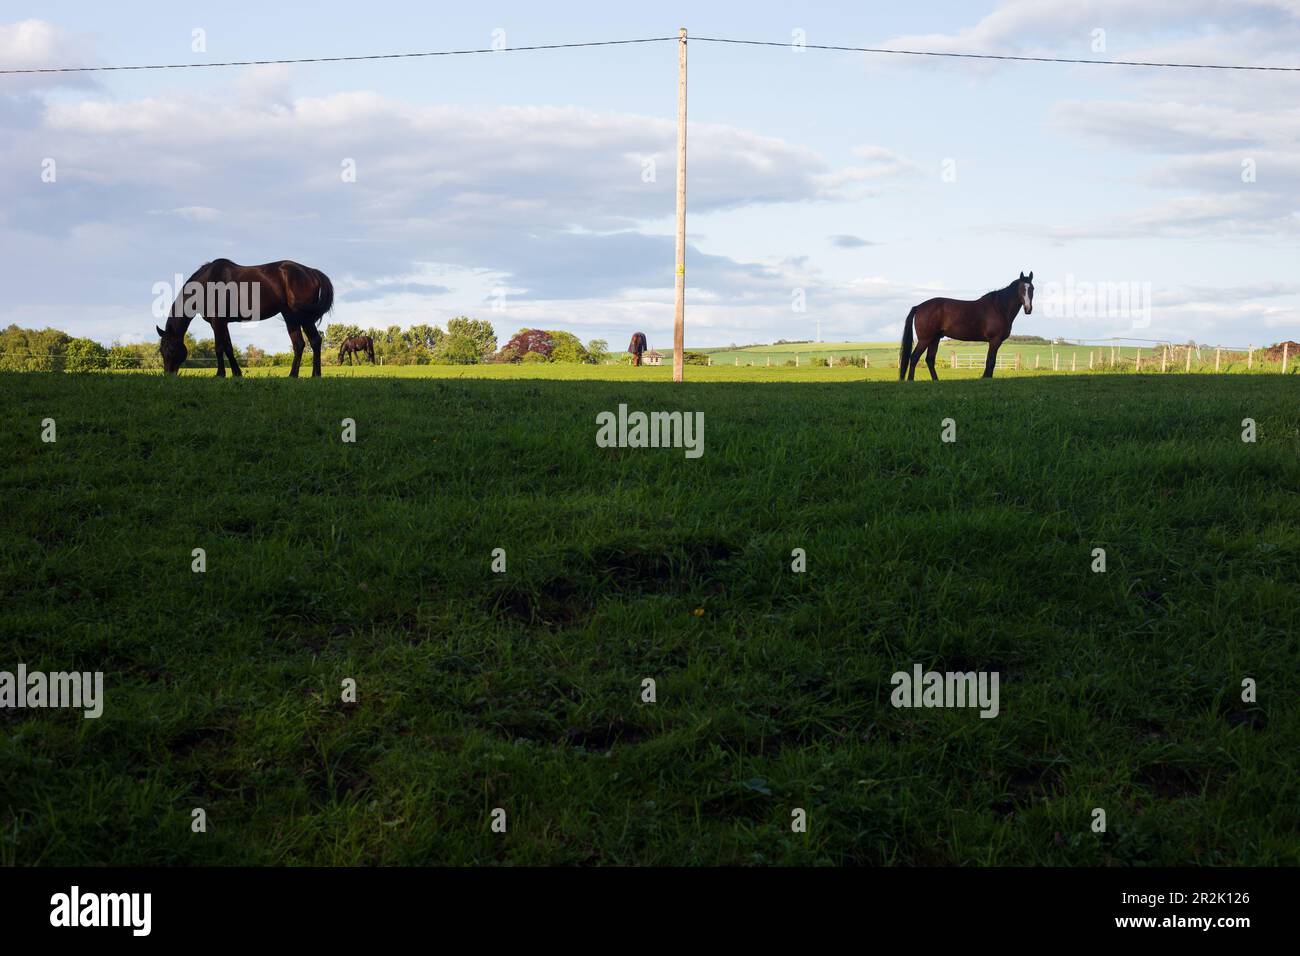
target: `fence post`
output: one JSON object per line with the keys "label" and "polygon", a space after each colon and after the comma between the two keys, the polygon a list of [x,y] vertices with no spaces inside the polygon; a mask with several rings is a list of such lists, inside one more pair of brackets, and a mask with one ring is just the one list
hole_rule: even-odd
{"label": "fence post", "polygon": [[800,358],[799,353],[795,353],[795,363],[796,367],[799,367],[800,362]]}
{"label": "fence post", "polygon": [[1139,347],[1136,353],[1136,370],[1139,374],[1141,370],[1141,348]]}
{"label": "fence post", "polygon": [[1215,371],[1216,373],[1220,371],[1220,364],[1222,348],[1220,347],[1216,347],[1215,362]]}
{"label": "fence post", "polygon": [[1017,352],[1015,358],[1015,368],[1018,372],[1021,367],[1021,356],[1019,352]]}
{"label": "fence post", "polygon": [[1077,353],[1072,354],[1071,369],[1072,372],[1077,371]]}
{"label": "fence post", "polygon": [[869,355],[864,353],[864,369],[869,368]]}
{"label": "fence post", "polygon": [[1253,368],[1253,345],[1248,345],[1248,370]]}
{"label": "fence post", "polygon": [[1034,367],[1036,371],[1040,368],[1041,360],[1041,354],[1036,353],[1035,358],[1035,365]]}
{"label": "fence post", "polygon": [[1192,358],[1192,350],[1190,346],[1187,349],[1186,359],[1185,372],[1190,373],[1191,362]]}
{"label": "fence post", "polygon": [[1053,352],[1053,371],[1059,371],[1059,360],[1060,356],[1059,353]]}
{"label": "fence post", "polygon": [[1283,343],[1282,374],[1287,374],[1288,359],[1289,341]]}
{"label": "fence post", "polygon": [[1168,347],[1164,346],[1162,349],[1161,364],[1161,371],[1163,374],[1166,370],[1168,357]]}
{"label": "fence post", "polygon": [[771,358],[769,354],[766,358],[766,363],[767,367],[771,367]]}

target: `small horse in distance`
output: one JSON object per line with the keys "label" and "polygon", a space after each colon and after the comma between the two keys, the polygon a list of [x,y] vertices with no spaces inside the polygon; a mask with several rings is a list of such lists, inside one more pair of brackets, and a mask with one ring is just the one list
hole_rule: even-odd
{"label": "small horse in distance", "polygon": [[199,315],[212,326],[217,355],[217,377],[225,377],[224,359],[228,357],[234,377],[243,376],[235,356],[228,328],[229,322],[256,321],[283,316],[295,353],[289,376],[297,378],[304,348],[304,334],[313,349],[313,377],[320,377],[322,340],[318,327],[321,318],[332,309],[334,292],[330,279],[322,271],[285,260],[254,266],[241,266],[227,259],[216,259],[200,267],[177,293],[165,328],[158,328],[164,372],[175,375],[189,353],[183,339],[193,319]]}
{"label": "small horse in distance", "polygon": [[647,350],[647,339],[643,332],[638,331],[633,334],[627,351],[632,355],[632,364],[635,366],[642,366],[642,354]]}
{"label": "small horse in distance", "polygon": [[[988,341],[988,350],[983,378],[993,378],[998,349],[1011,333],[1012,324],[1023,306],[1026,315],[1032,314],[1034,286],[1032,270],[1027,277],[1022,271],[1019,278],[1000,290],[990,292],[976,300],[959,300],[947,298],[932,298],[914,307],[907,316],[901,345],[900,362],[900,379],[913,380],[918,361],[924,351],[932,380],[938,380],[935,363],[940,341],[943,336],[962,341]],[[916,345],[913,350],[913,333],[915,328]]]}
{"label": "small horse in distance", "polygon": [[347,338],[343,342],[340,348],[338,359],[338,364],[343,365],[345,356],[354,364],[357,360],[355,356],[359,353],[364,356],[368,355],[372,364],[376,364],[373,339],[371,336],[361,335]]}

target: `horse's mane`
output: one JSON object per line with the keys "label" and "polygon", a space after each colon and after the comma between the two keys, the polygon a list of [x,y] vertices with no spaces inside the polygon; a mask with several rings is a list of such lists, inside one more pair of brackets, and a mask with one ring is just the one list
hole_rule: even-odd
{"label": "horse's mane", "polygon": [[1014,288],[1022,281],[1018,278],[1010,283],[1004,288],[994,290],[986,294],[993,296],[995,301],[999,306],[1003,306],[1007,299],[1015,295]]}

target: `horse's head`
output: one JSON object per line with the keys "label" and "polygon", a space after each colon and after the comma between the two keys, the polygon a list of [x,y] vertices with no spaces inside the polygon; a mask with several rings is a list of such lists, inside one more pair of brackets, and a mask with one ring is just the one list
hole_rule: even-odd
{"label": "horse's head", "polygon": [[1033,281],[1033,272],[1031,271],[1027,277],[1022,271],[1018,281],[1018,289],[1020,300],[1026,315],[1032,314],[1033,306],[1033,296],[1034,290]]}
{"label": "horse's head", "polygon": [[165,330],[156,326],[156,330],[160,337],[160,351],[163,362],[163,369],[166,374],[176,374],[179,368],[187,358],[188,351],[184,341],[183,333],[175,331]]}

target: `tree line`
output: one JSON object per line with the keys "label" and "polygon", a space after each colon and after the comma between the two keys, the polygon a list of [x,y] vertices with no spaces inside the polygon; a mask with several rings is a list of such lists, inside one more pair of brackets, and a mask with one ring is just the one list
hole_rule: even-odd
{"label": "tree line", "polygon": [[[445,330],[437,325],[417,324],[405,329],[395,325],[380,329],[331,322],[324,331],[323,364],[337,364],[339,347],[346,338],[367,334],[373,339],[376,359],[390,365],[461,365],[487,363],[550,362],[599,364],[609,361],[628,362],[627,353],[610,353],[607,341],[593,338],[584,345],[576,335],[565,330],[520,329],[499,349],[496,333],[490,321],[458,316],[447,321]],[[23,371],[87,371],[121,369],[157,369],[163,367],[156,342],[104,344],[51,328],[36,330],[12,325],[0,331],[0,370]],[[254,345],[234,348],[239,362],[246,367],[292,365],[292,351],[270,353]],[[196,338],[187,332],[188,357],[184,367],[215,367],[216,348],[212,338]]]}

